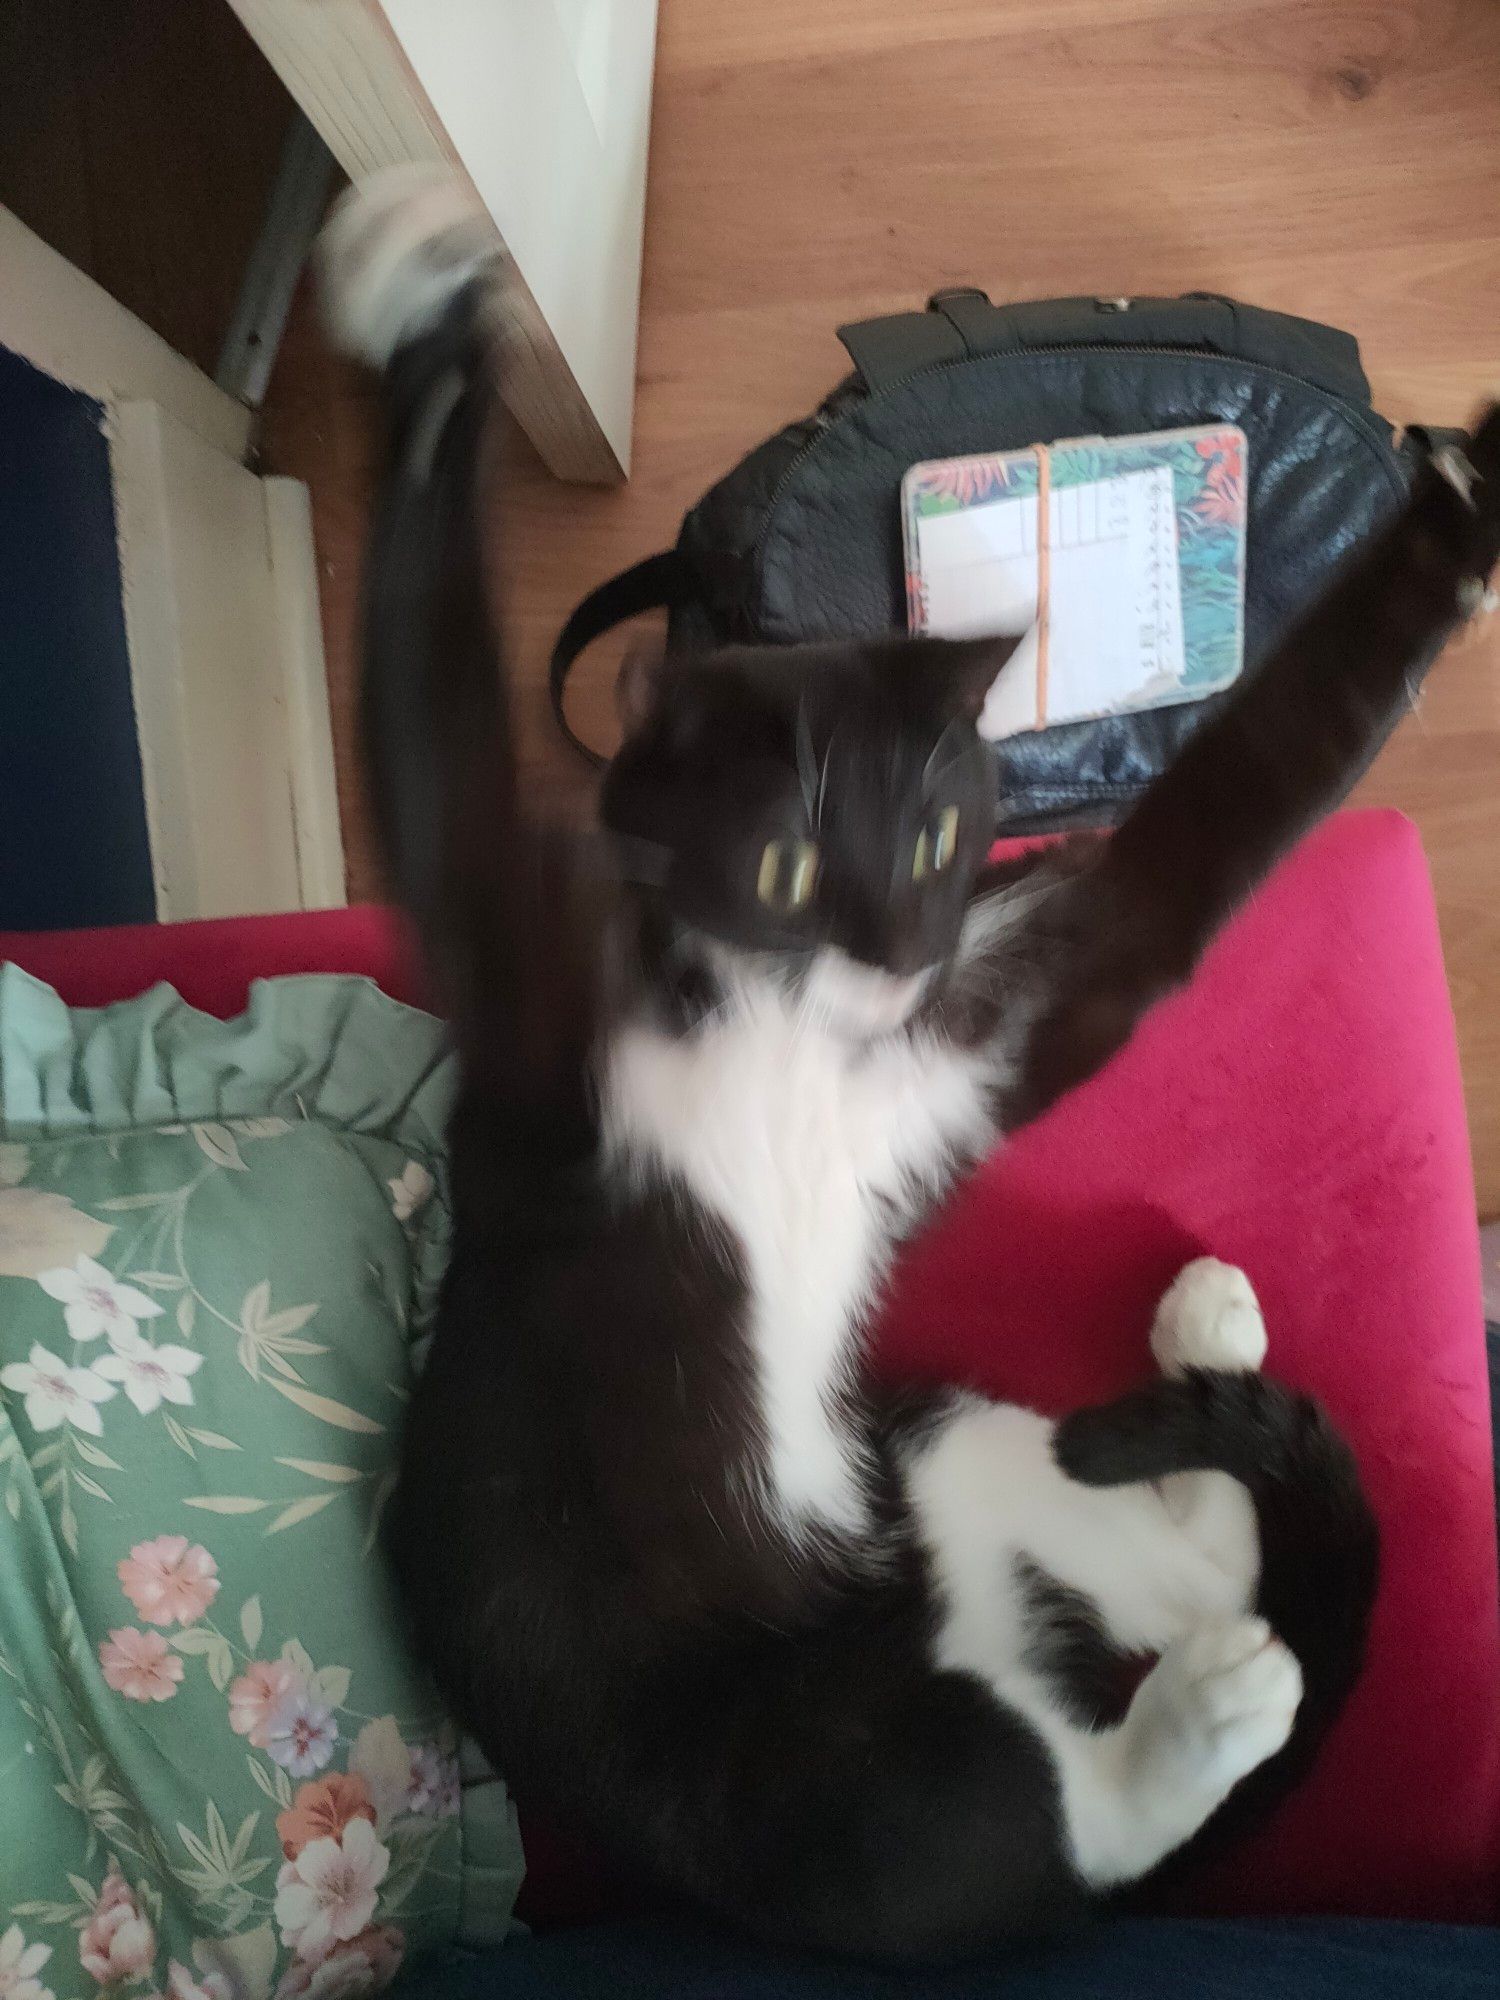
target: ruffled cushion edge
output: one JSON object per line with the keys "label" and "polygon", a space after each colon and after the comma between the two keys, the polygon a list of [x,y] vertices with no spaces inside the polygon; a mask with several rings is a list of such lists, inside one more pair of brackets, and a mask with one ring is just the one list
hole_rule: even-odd
{"label": "ruffled cushion edge", "polygon": [[178,1123],[269,1115],[317,1119],[339,1129],[384,1136],[437,1158],[454,1095],[456,1068],[442,1025],[431,1016],[391,998],[361,976],[308,974],[254,981],[244,1013],[226,1021],[189,1006],[169,985],[159,984],[135,998],[99,1009],[69,1009],[55,990],[12,963],[0,964],[0,1124],[16,1139],[123,1133]]}

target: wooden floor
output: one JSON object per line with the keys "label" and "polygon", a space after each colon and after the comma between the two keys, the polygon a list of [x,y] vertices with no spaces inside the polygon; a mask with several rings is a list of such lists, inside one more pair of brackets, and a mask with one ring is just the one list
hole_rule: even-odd
{"label": "wooden floor", "polygon": [[[1485,385],[1500,385],[1500,7],[1495,0],[762,0],[663,0],[642,312],[635,474],[624,490],[589,493],[553,485],[522,447],[516,455],[504,566],[525,707],[530,778],[553,799],[578,798],[585,782],[544,719],[539,685],[548,645],[572,601],[595,580],[671,538],[682,510],[747,447],[818,399],[845,365],[831,330],[839,320],[913,305],[942,284],[980,283],[996,298],[1219,290],[1349,327],[1360,336],[1379,407],[1396,420],[1462,421]],[[1500,1211],[1500,618],[1457,648],[1363,789],[1365,799],[1402,806],[1421,823],[1435,874],[1462,1046],[1483,1212]],[[282,360],[267,421],[268,459],[312,482],[356,895],[376,888],[348,754],[349,637],[371,443],[367,391],[328,355],[304,310]],[[608,674],[602,661],[579,692],[580,722],[608,735]]]}

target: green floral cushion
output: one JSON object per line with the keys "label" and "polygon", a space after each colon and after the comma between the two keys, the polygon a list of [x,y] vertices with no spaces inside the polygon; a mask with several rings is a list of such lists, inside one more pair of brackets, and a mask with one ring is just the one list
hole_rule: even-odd
{"label": "green floral cushion", "polygon": [[312,977],[258,984],[243,1018],[224,1024],[189,1009],[166,987],[109,1010],[68,1011],[51,989],[0,966],[0,1904],[0,2000],[82,2000],[102,1989],[185,2000],[359,2000],[425,1945],[504,1933],[522,1868],[504,1786],[484,1773],[461,1785],[453,1732],[400,1644],[376,1544],[412,1362],[444,1263],[448,1218],[440,1140],[453,1081],[438,1025],[358,979]]}

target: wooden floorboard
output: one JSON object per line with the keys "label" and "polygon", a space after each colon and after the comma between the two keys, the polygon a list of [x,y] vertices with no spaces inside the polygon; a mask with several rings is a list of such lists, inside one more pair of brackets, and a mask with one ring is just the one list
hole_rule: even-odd
{"label": "wooden floorboard", "polygon": [[[591,583],[673,537],[682,510],[748,446],[814,402],[844,369],[835,322],[912,305],[941,284],[980,283],[996,298],[1216,289],[1349,327],[1360,337],[1379,407],[1396,420],[1460,421],[1500,372],[1500,6],[1489,0],[827,0],[662,0],[642,310],[635,476],[614,493],[560,488],[516,445],[503,564],[521,686],[527,775],[550,800],[578,801],[587,783],[546,722],[540,687],[548,645],[571,604]],[[1482,1210],[1500,1209],[1500,628],[1464,642],[1365,784],[1362,797],[1403,807],[1420,822],[1432,860],[1459,1028]],[[270,459],[313,483],[354,892],[377,888],[349,748],[350,643],[358,556],[372,457],[368,390],[328,356],[304,306],[279,370],[266,432]],[[608,661],[581,676],[579,721],[603,739],[609,731]]]}

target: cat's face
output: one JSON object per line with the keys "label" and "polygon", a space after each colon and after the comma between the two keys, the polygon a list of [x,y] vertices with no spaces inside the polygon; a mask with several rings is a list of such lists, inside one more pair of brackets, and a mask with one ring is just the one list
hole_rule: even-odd
{"label": "cat's face", "polygon": [[774,959],[822,1003],[831,1019],[868,1033],[900,1024],[957,945],[967,897],[992,838],[995,801],[991,763],[975,727],[986,694],[1015,641],[896,641],[873,646],[727,650],[706,661],[665,667],[605,780],[601,816],[613,831],[650,844],[660,854],[661,893],[673,917],[727,946]]}

